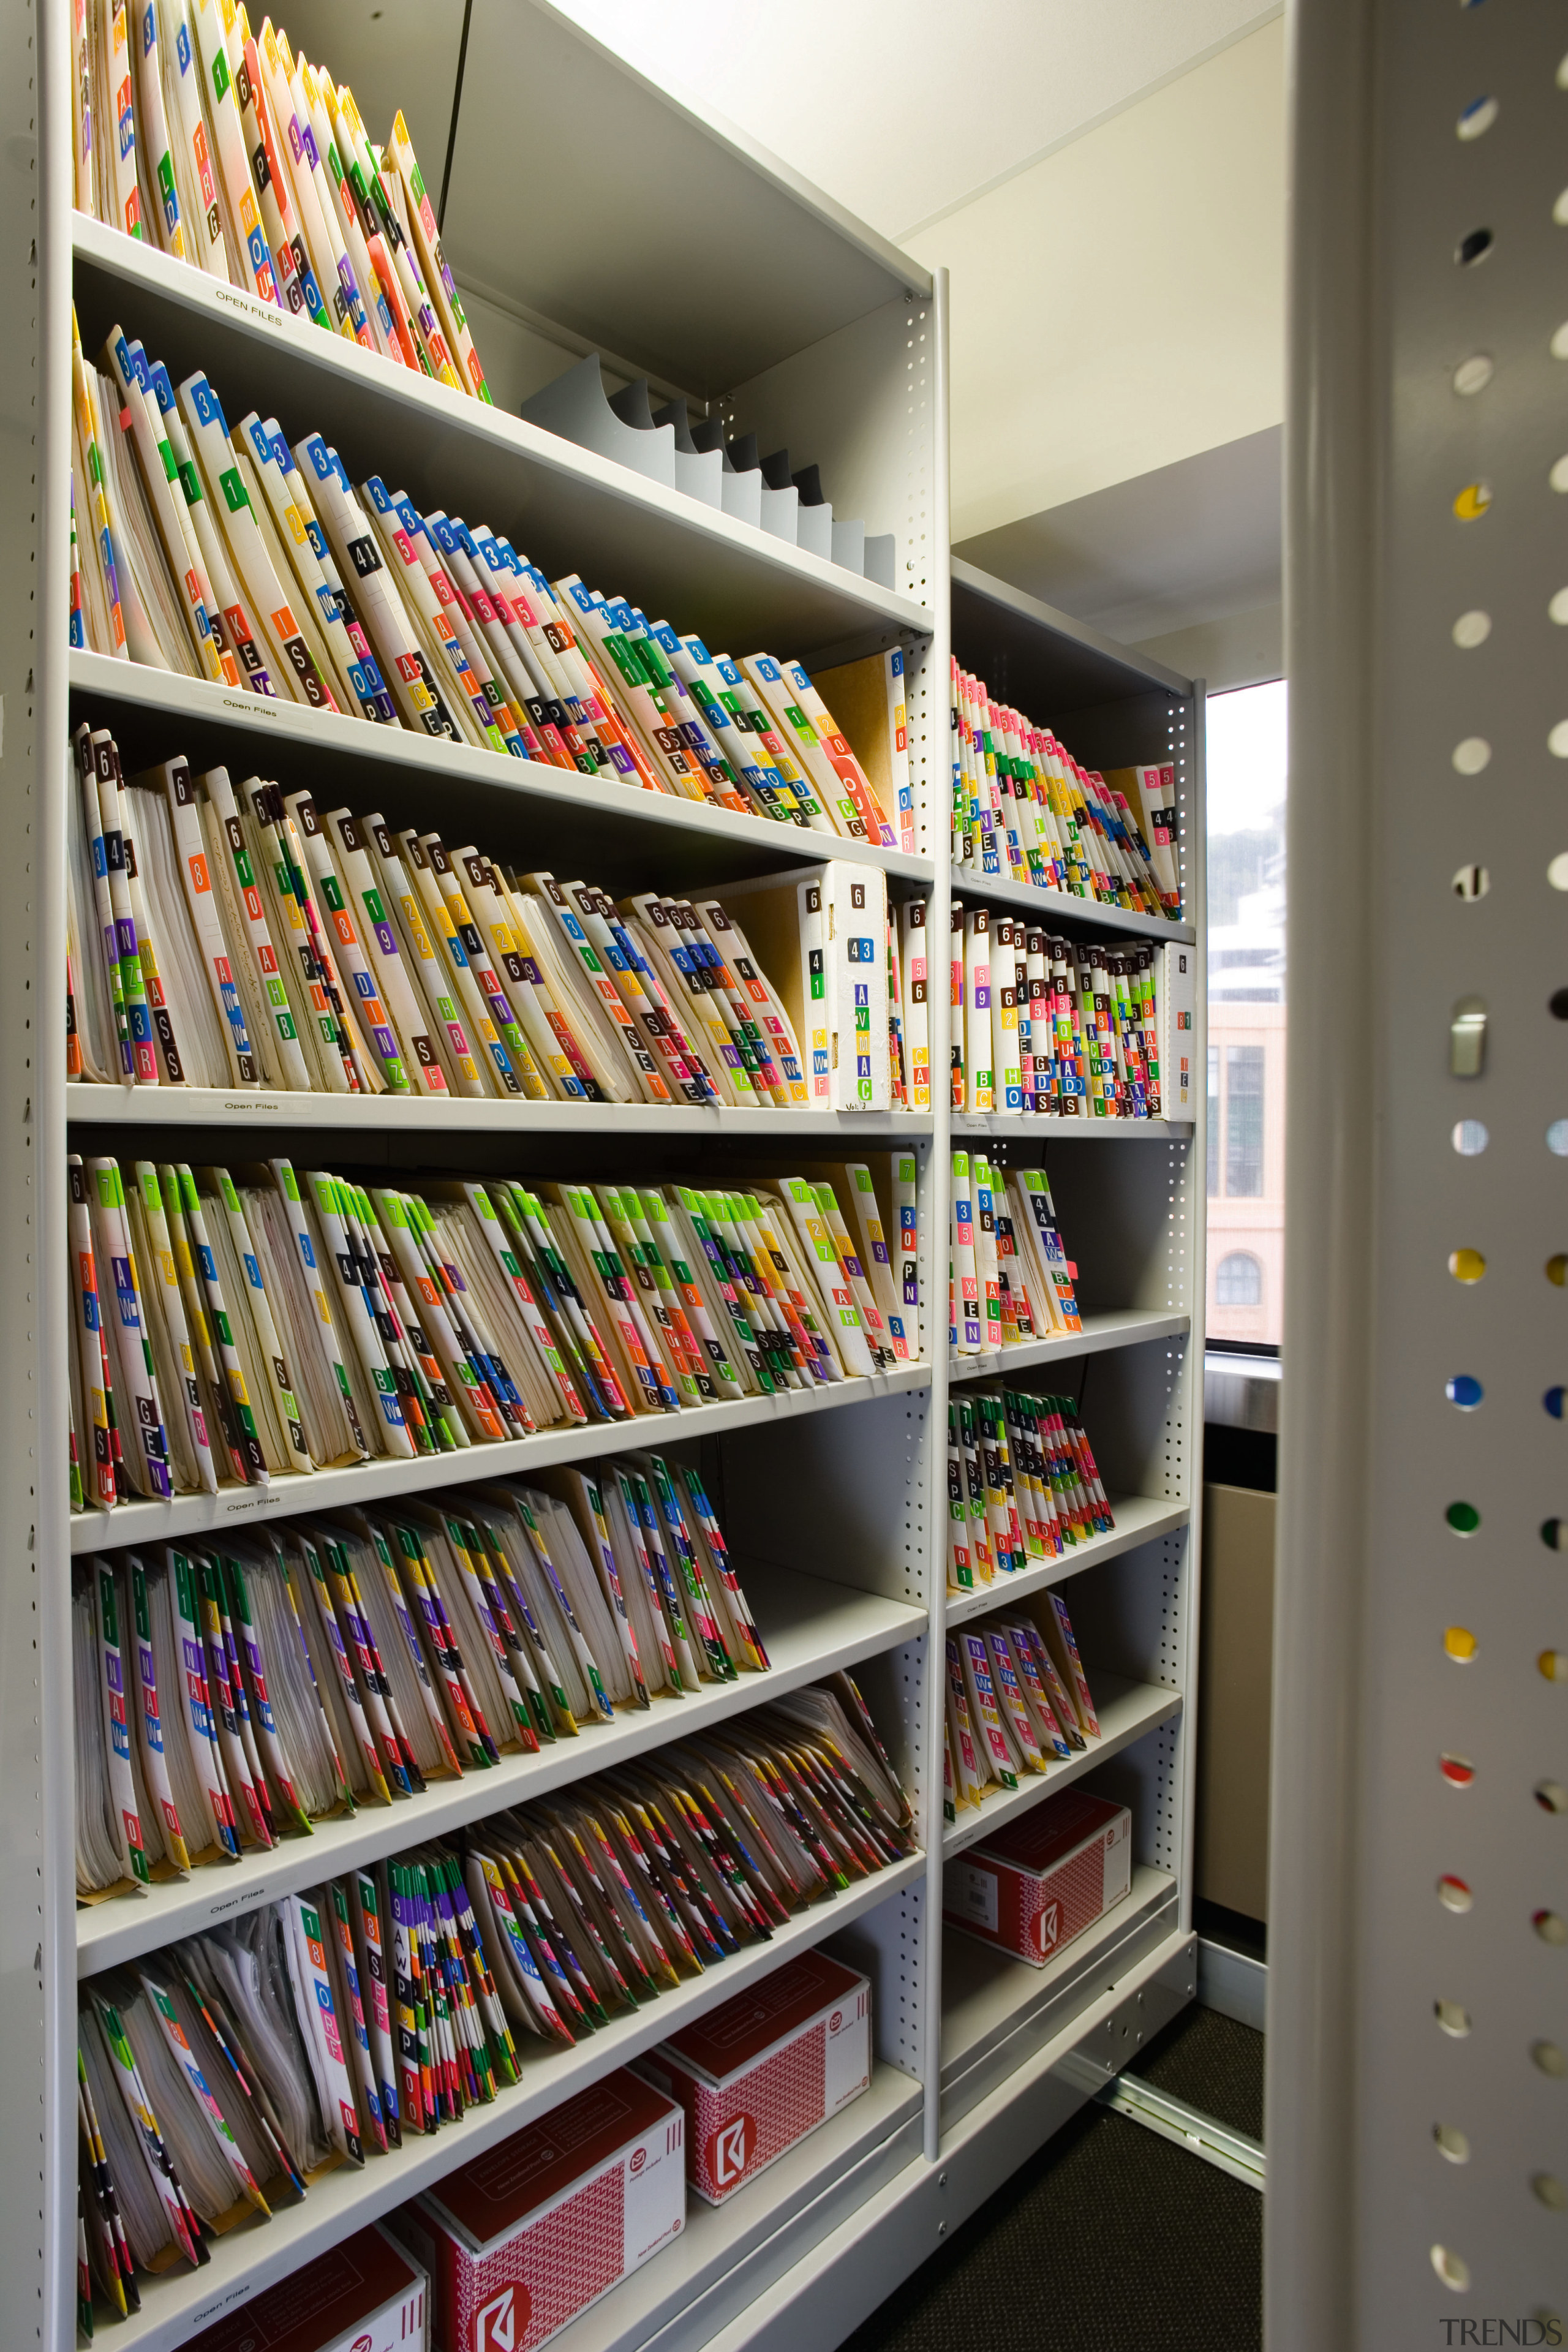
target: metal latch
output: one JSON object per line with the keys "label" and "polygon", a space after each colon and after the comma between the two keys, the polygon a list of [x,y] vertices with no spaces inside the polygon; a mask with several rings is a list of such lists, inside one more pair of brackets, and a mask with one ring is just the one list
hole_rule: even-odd
{"label": "metal latch", "polygon": [[1458,1078],[1474,1078],[1483,1074],[1487,1024],[1486,1001],[1478,997],[1467,997],[1457,1002],[1453,1008],[1450,1024],[1450,1074]]}

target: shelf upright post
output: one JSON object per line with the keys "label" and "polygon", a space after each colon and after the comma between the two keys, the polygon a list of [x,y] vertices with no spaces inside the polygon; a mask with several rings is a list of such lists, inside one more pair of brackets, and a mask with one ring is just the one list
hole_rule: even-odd
{"label": "shelf upright post", "polygon": [[7,858],[5,921],[0,927],[0,1328],[5,1333],[7,1406],[0,1428],[0,2072],[7,2107],[0,2168],[0,2273],[6,2284],[5,2340],[56,2347],[74,2341],[76,2168],[72,1718],[66,1480],[65,1134],[60,983],[65,966],[64,873],[69,502],[70,79],[68,11],[34,5],[5,10],[0,35],[0,313],[6,320],[0,391],[5,456],[0,482],[0,814]]}
{"label": "shelf upright post", "polygon": [[[1184,748],[1174,708],[1170,721],[1172,755],[1177,770],[1181,813],[1181,880],[1183,909],[1196,936],[1189,1085],[1192,1128],[1184,1166],[1174,1177],[1167,1245],[1173,1306],[1181,1296],[1191,1317],[1169,1429],[1176,1453],[1178,1486],[1189,1507],[1185,1532],[1164,1539],[1164,1550],[1182,1597],[1174,1667],[1184,1698],[1177,1749],[1178,1792],[1178,1916],[1183,1932],[1194,1929],[1203,1514],[1204,1367],[1206,1307],[1206,1234],[1208,966],[1206,891],[1206,681],[1200,677],[1191,683]],[[1175,1034],[1161,1035],[1162,1071],[1173,1076],[1181,1047]],[[1173,1162],[1178,1161],[1181,1146],[1170,1146]]]}
{"label": "shelf upright post", "polygon": [[[1418,6],[1414,0],[1321,0],[1294,13],[1291,45],[1292,236],[1287,466],[1287,622],[1290,685],[1289,1201],[1272,1787],[1266,2321],[1271,2352],[1467,2340],[1558,2341],[1568,2305],[1563,2109],[1563,1597],[1558,1547],[1563,1484],[1563,941],[1564,690],[1558,606],[1563,563],[1563,27],[1552,10]],[[1464,1063],[1458,1023],[1485,1019],[1484,1066]]]}
{"label": "shelf upright post", "polygon": [[929,1252],[925,1326],[930,1364],[926,1467],[930,1546],[928,1587],[926,1822],[924,2154],[933,2163],[941,2153],[942,1919],[945,1698],[945,1604],[948,1529],[946,1472],[948,1363],[947,1276],[952,1160],[948,950],[951,894],[951,812],[949,720],[951,686],[949,272],[943,266],[935,272],[932,320],[936,339],[931,593],[933,626],[924,682],[925,740],[924,845],[933,874],[927,919],[927,982],[931,1115]]}
{"label": "shelf upright post", "polygon": [[[1364,1537],[1373,1477],[1369,1417],[1375,1082],[1370,1011],[1375,982],[1371,818],[1375,791],[1373,522],[1377,485],[1373,399],[1373,12],[1365,0],[1330,0],[1293,15],[1290,71],[1292,218],[1286,470],[1287,667],[1290,682],[1288,968],[1292,992],[1313,1014],[1289,1027],[1285,1327],[1292,1367],[1281,1398],[1270,1827],[1270,1968],[1267,2084],[1271,2179],[1266,2213],[1265,2322],[1271,2352],[1354,2343],[1357,1977],[1356,1809],[1362,1786],[1362,1618],[1369,1569]],[[1328,121],[1337,123],[1331,156],[1321,139]]]}

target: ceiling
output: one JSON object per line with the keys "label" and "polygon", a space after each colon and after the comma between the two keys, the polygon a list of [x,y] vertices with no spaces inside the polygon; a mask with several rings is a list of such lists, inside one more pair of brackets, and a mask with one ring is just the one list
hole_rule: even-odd
{"label": "ceiling", "polygon": [[[1280,9],[1256,0],[987,0],[984,10],[955,12],[950,0],[905,0],[896,12],[858,0],[556,0],[561,9],[668,89],[721,114],[886,237],[906,236],[1232,41]],[[395,105],[405,108],[434,194],[442,174],[465,12],[462,0],[280,0],[279,20],[292,39],[353,85],[372,138],[382,137]],[[583,168],[593,170],[592,124],[583,124]],[[527,123],[519,124],[522,190],[527,190]],[[483,73],[483,57],[470,49],[465,73]],[[647,192],[657,219],[658,188]]]}
{"label": "ceiling", "polygon": [[986,0],[983,9],[954,9],[951,0],[906,0],[894,11],[867,0],[775,0],[768,6],[726,0],[558,0],[568,14],[608,40],[657,80],[703,99],[886,236],[906,236],[1276,13],[1258,0]]}

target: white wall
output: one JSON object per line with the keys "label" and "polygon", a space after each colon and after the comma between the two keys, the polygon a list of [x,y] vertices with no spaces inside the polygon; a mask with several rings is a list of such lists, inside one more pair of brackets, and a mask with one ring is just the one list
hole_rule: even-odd
{"label": "white wall", "polygon": [[1278,18],[905,243],[928,268],[946,263],[952,273],[952,537],[959,541],[1278,424],[1283,416],[1285,212],[1284,27]]}

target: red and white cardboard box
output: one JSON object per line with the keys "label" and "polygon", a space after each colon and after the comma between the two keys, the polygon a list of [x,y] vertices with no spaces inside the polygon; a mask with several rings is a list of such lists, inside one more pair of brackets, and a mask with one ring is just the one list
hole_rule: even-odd
{"label": "red and white cardboard box", "polygon": [[1042,1966],[1129,1894],[1131,1882],[1131,1815],[1127,1808],[1084,1791],[1070,1790],[1046,1800],[1010,1826],[944,1866],[943,1919],[1036,1966]]}
{"label": "red and white cardboard box", "polygon": [[636,2063],[647,2078],[679,2101],[687,2121],[689,2184],[708,2204],[719,2205],[868,2087],[870,2066],[870,1988],[865,1977],[815,1950],[780,1967]]}
{"label": "red and white cardboard box", "polygon": [[389,2216],[389,2225],[431,2272],[434,2352],[532,2352],[680,2233],[685,2221],[684,2120],[678,2105],[623,2069],[449,2174],[431,2191]]}
{"label": "red and white cardboard box", "polygon": [[419,2264],[379,2226],[372,2225],[349,2236],[273,2286],[250,2296],[187,2343],[187,2352],[428,2352],[428,2280]]}

